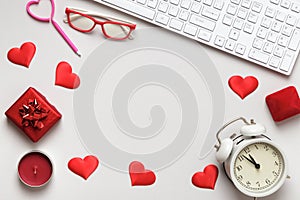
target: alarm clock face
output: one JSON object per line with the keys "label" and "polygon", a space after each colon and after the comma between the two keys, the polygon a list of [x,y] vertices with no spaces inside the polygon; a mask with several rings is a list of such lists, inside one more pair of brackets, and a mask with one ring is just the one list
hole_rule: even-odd
{"label": "alarm clock face", "polygon": [[260,197],[269,195],[279,189],[283,183],[286,176],[286,165],[285,160],[282,154],[279,149],[269,142],[255,142],[247,145],[242,148],[236,155],[232,160],[233,164],[231,176],[234,183],[238,188],[240,190],[247,195],[251,196]]}

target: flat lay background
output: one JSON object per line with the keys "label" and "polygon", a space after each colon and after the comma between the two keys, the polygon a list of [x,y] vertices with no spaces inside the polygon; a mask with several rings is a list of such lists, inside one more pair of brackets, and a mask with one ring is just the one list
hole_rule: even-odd
{"label": "flat lay background", "polygon": [[[291,177],[277,193],[263,199],[269,200],[294,199],[299,196],[300,174],[298,167],[300,163],[297,149],[300,138],[300,117],[296,116],[281,123],[274,123],[265,103],[265,97],[269,94],[291,85],[295,86],[300,92],[300,61],[298,60],[291,76],[284,76],[208,47],[162,30],[142,21],[87,0],[56,0],[55,19],[80,50],[82,54],[81,58],[77,57],[57,32],[51,24],[35,21],[27,15],[25,8],[27,0],[20,1],[2,1],[0,16],[1,23],[0,36],[0,72],[1,76],[0,93],[0,154],[1,158],[0,173],[0,195],[2,200],[19,199],[26,200],[40,199],[47,200],[67,198],[77,200],[84,199],[115,199],[119,198],[132,199],[206,199],[247,200],[252,198],[240,194],[228,180],[224,174],[220,165],[216,162],[213,147],[214,132],[225,122],[240,116],[252,118],[266,126],[268,136],[282,147],[288,159],[289,174]],[[150,110],[157,104],[164,109],[166,120],[158,134],[147,140],[132,137],[116,124],[110,107],[113,101],[112,92],[126,75],[134,69],[130,67],[131,59],[133,64],[143,60],[146,66],[152,60],[158,66],[165,66],[169,69],[173,67],[177,74],[181,75],[190,87],[197,104],[198,120],[199,121],[196,133],[181,154],[170,162],[162,166],[147,159],[143,160],[145,167],[155,171],[157,179],[154,185],[146,187],[132,187],[128,173],[123,169],[124,163],[119,167],[111,164],[121,158],[114,154],[111,163],[107,152],[103,151],[103,161],[100,152],[94,152],[82,141],[82,134],[92,134],[90,128],[84,133],[76,126],[82,117],[76,110],[77,92],[80,92],[81,86],[76,91],[54,86],[56,65],[61,61],[67,61],[72,65],[73,71],[79,75],[95,62],[101,67],[105,65],[109,66],[102,74],[98,74],[98,82],[93,91],[95,116],[103,134],[112,145],[132,155],[139,154],[138,158],[163,149],[174,141],[181,122],[187,121],[180,116],[185,107],[180,104],[180,100],[172,93],[170,88],[157,84],[141,85],[128,99],[124,99],[128,104],[128,111],[130,118],[138,127],[147,127],[151,122]],[[10,122],[6,118],[4,113],[29,86],[36,87],[64,116],[57,125],[37,143],[33,143]],[[64,11],[67,6],[76,7],[132,21],[137,24],[136,39],[121,42],[109,41],[102,36],[100,28],[89,34],[79,33],[63,23]],[[54,173],[51,181],[45,188],[31,189],[25,186],[17,178],[17,163],[23,155],[32,150],[41,150],[50,156],[54,164]],[[67,164],[72,157],[83,157],[89,154],[96,154],[100,161],[99,169],[86,181],[68,171]],[[37,50],[29,69],[10,63],[5,56],[11,47],[18,47],[27,40],[36,43]],[[232,75],[255,76],[259,81],[259,88],[243,100],[231,91],[226,82]],[[219,167],[219,176],[214,190],[201,189],[193,186],[191,182],[192,175],[212,163]],[[170,54],[162,55],[168,46],[164,41],[159,41],[161,36],[170,38],[170,52],[188,48],[188,44],[193,49],[199,48],[202,60],[197,61],[194,54],[186,68],[182,66],[184,62],[175,58],[190,57],[185,54],[173,56]],[[152,36],[162,47],[153,42],[156,52],[142,48],[131,55],[122,50],[119,55],[118,45],[131,49],[140,43],[148,47]],[[33,11],[44,16],[49,16],[49,0],[41,0],[41,8],[33,7]],[[211,78],[222,85],[215,91],[211,91],[210,82]],[[209,64],[213,73],[209,75],[204,73],[204,64]],[[228,129],[227,135],[238,130],[239,124]],[[213,99],[219,91],[224,99]],[[110,56],[116,58],[114,63],[109,63]],[[195,75],[192,65],[201,72]],[[86,79],[82,73],[82,89]],[[215,118],[220,119],[222,123],[214,123]],[[176,46],[176,41],[187,46]],[[95,69],[91,66],[91,77]],[[215,111],[216,107],[225,109]]]}

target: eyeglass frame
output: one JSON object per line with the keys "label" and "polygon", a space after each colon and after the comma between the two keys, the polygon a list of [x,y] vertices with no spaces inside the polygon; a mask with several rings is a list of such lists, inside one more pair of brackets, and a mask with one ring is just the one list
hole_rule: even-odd
{"label": "eyeglass frame", "polygon": [[[135,31],[136,25],[136,24],[112,17],[101,15],[94,13],[75,8],[71,8],[67,7],[65,10],[66,18],[62,21],[69,24],[69,26],[78,31],[85,33],[91,32],[96,26],[97,24],[101,26],[101,28],[103,35],[107,38],[117,40],[131,39],[133,38],[131,34],[134,29]],[[115,38],[108,35],[105,30],[104,25],[106,24],[111,24],[120,25],[124,32],[123,26],[125,26],[129,28],[130,29],[126,36],[122,38]],[[94,22],[93,26],[89,29],[87,30],[81,29],[77,27],[72,24],[72,20],[70,14],[71,13],[76,14],[87,18],[93,21]],[[102,18],[107,20],[105,21],[101,21],[94,18],[95,17],[97,17]]]}

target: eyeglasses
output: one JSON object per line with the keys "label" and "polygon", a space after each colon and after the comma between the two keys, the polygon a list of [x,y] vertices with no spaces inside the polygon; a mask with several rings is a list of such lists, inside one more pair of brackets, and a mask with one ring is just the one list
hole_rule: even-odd
{"label": "eyeglasses", "polygon": [[[136,25],[137,24],[135,24],[118,19],[111,17],[99,15],[98,14],[73,8],[66,8],[65,12],[67,16],[64,20],[64,22],[69,24],[72,28],[78,31],[86,33],[91,31],[95,28],[96,24],[101,25],[102,31],[105,37],[116,40],[123,40],[128,38],[131,39],[133,38],[131,34],[134,29],[135,31]],[[100,21],[95,19],[94,17],[96,17],[104,19],[106,21]]]}

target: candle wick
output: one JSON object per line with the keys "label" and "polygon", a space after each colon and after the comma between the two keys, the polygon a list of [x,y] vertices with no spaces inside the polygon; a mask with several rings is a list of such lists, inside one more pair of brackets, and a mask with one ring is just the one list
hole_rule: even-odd
{"label": "candle wick", "polygon": [[34,175],[37,175],[37,166],[34,166],[33,169]]}

